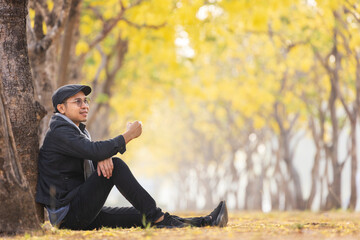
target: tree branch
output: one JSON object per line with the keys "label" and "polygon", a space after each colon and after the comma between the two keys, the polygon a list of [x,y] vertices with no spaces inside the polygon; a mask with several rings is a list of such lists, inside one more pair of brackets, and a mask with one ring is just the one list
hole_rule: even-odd
{"label": "tree branch", "polygon": [[121,11],[124,11],[125,9],[125,7],[122,0],[119,0],[119,4],[121,8]]}
{"label": "tree branch", "polygon": [[356,6],[358,5],[354,4],[351,3],[347,0],[344,1],[353,9],[349,9],[349,8],[344,6],[345,11],[349,12],[355,19],[356,20],[360,23],[360,17],[357,17],[359,16],[355,13],[359,13],[359,11]]}
{"label": "tree branch", "polygon": [[81,54],[78,58],[78,62],[80,62],[80,63],[84,61],[88,53],[99,43],[107,36],[116,25],[123,17],[124,13],[124,11],[121,11],[118,15],[117,17],[107,20],[103,25],[103,30],[89,45],[89,47],[87,52]]}
{"label": "tree branch", "polygon": [[59,37],[65,25],[66,18],[68,17],[70,8],[69,0],[64,0],[63,3],[63,7],[59,15],[59,17],[56,21],[56,23],[43,38],[39,41],[30,45],[29,44],[28,50],[29,48],[29,52],[40,53],[38,52],[46,51],[51,45],[51,44],[55,38]]}
{"label": "tree branch", "polygon": [[144,28],[157,29],[161,28],[162,27],[166,26],[166,22],[163,23],[159,25],[155,25],[141,24],[137,24],[132,22],[125,18],[121,19],[124,21],[131,26],[132,26],[138,29]]}
{"label": "tree branch", "polygon": [[104,52],[102,50],[100,46],[97,46],[97,49],[102,57],[102,59],[99,67],[98,68],[94,78],[92,82],[92,85],[94,89],[96,89],[98,82],[99,77],[102,70],[106,67],[108,60],[108,56],[106,56]]}
{"label": "tree branch", "polygon": [[36,38],[34,30],[31,25],[31,20],[29,15],[28,14],[26,24],[28,36],[28,39],[27,39],[29,43],[33,43],[36,42]]}
{"label": "tree branch", "polygon": [[129,9],[139,5],[144,1],[142,0],[138,0],[136,1],[129,5],[131,6],[127,7],[127,9]]}
{"label": "tree branch", "polygon": [[46,24],[47,23],[49,22],[49,18],[50,12],[48,11],[48,7],[46,3],[43,2],[43,0],[34,0],[34,5],[35,9],[33,10],[38,10],[41,14]]}
{"label": "tree branch", "polygon": [[[118,22],[122,20],[131,26],[138,28],[138,29],[143,28],[158,29],[166,25],[166,22],[162,24],[158,25],[138,24],[132,22],[124,17],[126,10],[130,9],[136,6],[137,6],[143,2],[143,0],[138,0],[133,3],[129,6],[125,7],[122,1],[123,0],[119,0],[119,5],[120,3],[121,10],[117,16],[104,22],[103,25],[103,31],[100,33],[95,38],[89,45],[88,51],[82,54],[78,57],[78,62],[81,62],[80,63],[84,61],[88,53],[99,43],[108,36],[108,35],[113,29],[117,24]],[[96,10],[93,9],[93,10],[96,14]]]}

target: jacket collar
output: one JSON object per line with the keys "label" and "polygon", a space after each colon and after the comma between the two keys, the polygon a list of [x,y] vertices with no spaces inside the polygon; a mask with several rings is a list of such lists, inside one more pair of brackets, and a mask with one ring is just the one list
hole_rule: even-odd
{"label": "jacket collar", "polygon": [[60,117],[68,122],[75,127],[81,132],[83,132],[81,133],[87,132],[84,134],[89,135],[85,128],[86,128],[86,125],[82,123],[78,124],[80,125],[78,126],[70,119],[66,116],[60,113],[55,113],[54,116],[56,116]]}

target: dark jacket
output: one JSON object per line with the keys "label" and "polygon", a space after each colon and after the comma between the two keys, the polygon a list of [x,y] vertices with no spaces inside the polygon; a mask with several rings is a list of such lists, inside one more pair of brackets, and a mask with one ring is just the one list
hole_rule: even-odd
{"label": "dark jacket", "polygon": [[124,153],[126,149],[125,141],[122,135],[116,137],[105,141],[91,141],[85,135],[80,133],[79,129],[83,132],[85,131],[85,125],[80,123],[79,128],[67,121],[60,116],[53,115],[50,122],[50,127],[46,134],[43,145],[40,149],[38,161],[38,171],[39,171],[36,196],[36,201],[45,205],[58,208],[66,205],[70,202],[77,192],[81,184],[85,182],[83,165],[84,159],[90,159],[95,162],[111,157],[119,152]]}

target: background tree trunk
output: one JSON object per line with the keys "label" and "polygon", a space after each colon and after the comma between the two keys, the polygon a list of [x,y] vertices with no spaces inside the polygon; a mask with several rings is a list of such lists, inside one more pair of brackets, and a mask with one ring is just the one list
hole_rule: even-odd
{"label": "background tree trunk", "polygon": [[[87,123],[87,127],[92,135],[93,139],[103,139],[109,136],[109,129],[108,127],[110,123],[109,118],[110,118],[111,108],[108,100],[113,96],[112,88],[115,83],[117,73],[120,71],[124,63],[125,57],[128,51],[128,40],[123,39],[119,36],[113,52],[108,55],[102,54],[103,58],[106,77],[102,84],[98,83],[98,79],[96,75],[92,82],[93,90],[91,96],[94,101],[91,104],[91,109],[89,117]],[[101,94],[106,97],[107,101],[95,101]],[[114,59],[114,63],[110,64],[113,57]]]}
{"label": "background tree trunk", "polygon": [[[351,210],[355,210],[357,201],[357,187],[356,183],[357,169],[357,151],[356,147],[357,143],[356,135],[357,127],[356,121],[351,121],[351,131],[350,135],[351,139],[351,190],[349,207]],[[356,115],[354,115],[354,116],[356,120]]]}
{"label": "background tree trunk", "polygon": [[[74,61],[75,51],[75,47],[78,41],[79,37],[79,22],[80,14],[81,0],[72,0],[68,18],[65,27],[64,32],[62,37],[61,50],[61,56],[59,61],[59,65],[57,77],[57,87],[63,86],[70,82],[75,82],[80,78],[78,78],[80,70],[74,62],[70,66],[68,62]],[[72,68],[70,74],[68,68]]]}
{"label": "background tree trunk", "polygon": [[19,1],[0,0],[0,118],[0,197],[1,201],[0,208],[0,233],[13,233],[22,232],[26,230],[39,228],[43,217],[43,213],[42,208],[37,206],[34,200],[34,196],[37,178],[38,130],[39,122],[44,114],[44,109],[34,100],[34,92],[27,50],[26,26],[27,6],[27,1]]}
{"label": "background tree trunk", "polygon": [[[29,55],[32,73],[34,79],[35,97],[45,108],[48,114],[43,119],[40,124],[39,133],[39,141],[41,145],[51,117],[53,111],[54,111],[51,98],[54,90],[58,87],[57,81],[58,65],[58,53],[60,50],[60,38],[69,15],[71,5],[73,1],[69,0],[64,0],[56,2],[52,11],[46,12],[41,8],[47,4],[42,0],[30,0],[29,2],[30,8],[35,11],[34,27],[32,29],[30,22],[27,27]],[[45,35],[44,29],[44,25],[46,25],[47,30]]]}
{"label": "background tree trunk", "polygon": [[336,96],[336,92],[333,85],[332,86],[331,93],[329,101],[330,113],[332,125],[332,142],[330,147],[327,147],[328,155],[330,157],[330,161],[332,166],[333,176],[333,181],[328,188],[329,188],[329,193],[327,197],[326,202],[325,209],[329,210],[333,208],[341,208],[341,184],[342,166],[338,160],[338,139],[339,133],[338,124],[338,120],[336,116],[336,107],[335,105],[337,97]]}
{"label": "background tree trunk", "polygon": [[319,189],[318,185],[320,180],[320,167],[321,155],[323,147],[324,129],[324,115],[320,108],[322,107],[319,107],[319,127],[317,127],[321,129],[317,129],[316,124],[316,119],[311,116],[310,115],[309,123],[309,127],[311,131],[313,140],[316,150],[314,157],[313,168],[312,166],[311,177],[311,187],[310,194],[307,200],[306,206],[306,210],[307,209],[311,210],[316,195],[318,194],[322,195],[322,192],[319,193]]}

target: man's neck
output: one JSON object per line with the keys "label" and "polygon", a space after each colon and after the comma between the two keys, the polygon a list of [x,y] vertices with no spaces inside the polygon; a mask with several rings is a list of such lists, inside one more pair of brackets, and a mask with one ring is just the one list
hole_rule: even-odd
{"label": "man's neck", "polygon": [[58,116],[62,118],[74,126],[76,126],[80,133],[86,135],[86,137],[90,139],[91,141],[91,138],[90,133],[86,130],[86,126],[84,124],[80,123],[78,127],[71,119],[70,119],[66,116],[60,113],[55,113],[55,116]]}
{"label": "man's neck", "polygon": [[55,113],[56,116],[60,116],[61,117],[70,123],[78,127],[79,129],[80,127],[80,123],[76,123],[69,118],[65,115],[60,113]]}

